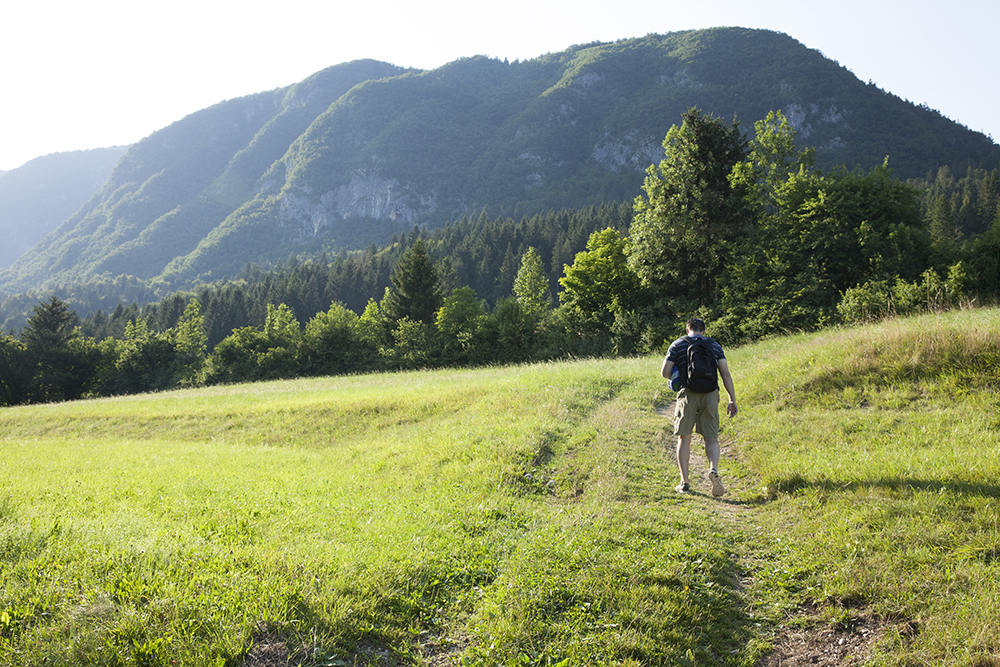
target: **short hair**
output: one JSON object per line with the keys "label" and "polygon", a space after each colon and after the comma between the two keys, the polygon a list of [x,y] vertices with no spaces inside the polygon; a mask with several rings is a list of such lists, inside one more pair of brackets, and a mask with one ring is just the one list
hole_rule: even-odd
{"label": "short hair", "polygon": [[704,321],[698,318],[692,318],[687,321],[686,326],[690,331],[698,333],[704,333],[706,330],[706,326]]}

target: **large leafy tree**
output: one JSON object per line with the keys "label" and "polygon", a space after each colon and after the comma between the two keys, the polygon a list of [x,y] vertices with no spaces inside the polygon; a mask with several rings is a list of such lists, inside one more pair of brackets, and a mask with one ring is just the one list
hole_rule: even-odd
{"label": "large leafy tree", "polygon": [[463,363],[468,361],[479,362],[492,358],[496,351],[495,336],[491,336],[492,330],[488,325],[490,318],[482,301],[471,287],[466,286],[453,290],[450,296],[444,299],[443,306],[437,311],[436,327],[443,336],[443,344],[446,361]]}
{"label": "large leafy tree", "polygon": [[727,313],[720,325],[736,337],[754,338],[778,330],[814,328],[836,317],[836,304],[846,290],[865,282],[913,278],[925,262],[926,242],[920,231],[919,200],[916,190],[892,178],[887,165],[867,171],[839,169],[825,175],[813,170],[811,151],[798,152],[794,146],[794,131],[779,112],[756,124],[756,138],[750,142],[748,159],[734,169],[733,181],[744,185],[756,224],[745,237],[741,250],[726,272],[721,287],[723,307]]}
{"label": "large leafy tree", "polygon": [[650,288],[660,310],[680,314],[713,305],[717,298],[718,275],[733,256],[739,238],[744,235],[751,221],[744,184],[730,179],[733,168],[746,157],[747,145],[736,121],[729,123],[691,108],[684,116],[681,126],[673,126],[664,139],[665,158],[657,165],[648,167],[643,187],[645,194],[634,201],[635,216],[631,228],[630,265],[646,287]]}
{"label": "large leafy tree", "polygon": [[391,288],[387,289],[382,306],[383,311],[389,320],[398,321],[408,317],[411,321],[429,324],[434,324],[436,311],[441,307],[443,301],[439,285],[438,274],[434,263],[428,254],[422,239],[418,239],[400,258],[391,277]]}
{"label": "large leafy tree", "polygon": [[318,313],[307,323],[303,337],[303,371],[308,375],[331,374],[348,372],[360,367],[363,355],[361,346],[358,341],[357,326],[360,317],[340,303],[332,303],[328,311]]}
{"label": "large leafy tree", "polygon": [[615,319],[633,311],[638,303],[640,291],[639,279],[627,264],[626,255],[627,243],[616,230],[610,228],[591,234],[584,252],[577,253],[573,265],[564,267],[565,276],[558,280],[564,289],[559,296],[564,305],[572,312],[574,319],[586,329],[607,329],[611,327]]}
{"label": "large leafy tree", "polygon": [[171,330],[176,348],[176,355],[174,373],[174,383],[185,385],[194,383],[203,369],[206,360],[207,346],[207,336],[205,328],[205,319],[201,311],[201,303],[196,299],[191,299],[181,315],[175,328]]}

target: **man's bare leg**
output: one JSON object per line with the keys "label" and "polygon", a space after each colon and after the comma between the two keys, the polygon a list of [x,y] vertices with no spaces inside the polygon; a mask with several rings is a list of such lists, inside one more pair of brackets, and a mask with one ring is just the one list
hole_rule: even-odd
{"label": "man's bare leg", "polygon": [[676,456],[681,478],[681,483],[678,490],[687,487],[689,480],[689,471],[690,447],[692,439],[692,435],[678,436],[676,452]]}
{"label": "man's bare leg", "polygon": [[718,468],[720,457],[720,446],[717,438],[705,438],[705,452],[710,464],[710,468],[713,470],[718,470]]}
{"label": "man's bare leg", "polygon": [[720,446],[717,438],[705,438],[705,451],[711,467],[708,477],[712,485],[712,495],[718,497],[723,495],[727,492],[722,484],[717,472],[720,458]]}

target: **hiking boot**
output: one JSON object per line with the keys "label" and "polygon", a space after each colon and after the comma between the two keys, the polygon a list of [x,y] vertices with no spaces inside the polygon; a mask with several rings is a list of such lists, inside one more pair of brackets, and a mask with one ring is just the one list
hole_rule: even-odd
{"label": "hiking boot", "polygon": [[722,483],[716,470],[712,469],[708,474],[708,478],[712,485],[712,496],[719,497],[726,493],[726,490]]}
{"label": "hiking boot", "polygon": [[681,483],[674,489],[679,493],[688,493],[689,491],[689,484],[687,483]]}

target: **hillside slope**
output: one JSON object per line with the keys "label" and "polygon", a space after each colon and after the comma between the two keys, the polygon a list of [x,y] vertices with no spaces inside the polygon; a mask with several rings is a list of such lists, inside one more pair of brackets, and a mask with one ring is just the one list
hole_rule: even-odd
{"label": "hillside slope", "polygon": [[37,158],[16,169],[0,173],[0,268],[7,267],[77,211],[104,185],[118,160],[126,152],[127,146],[59,153]]}
{"label": "hillside slope", "polygon": [[69,221],[47,242],[0,275],[0,290],[10,293],[54,282],[79,282],[105,273],[165,281],[175,287],[232,274],[248,262],[276,260],[307,249],[364,247],[418,224],[432,226],[483,212],[516,216],[550,209],[632,199],[640,190],[644,169],[662,156],[661,141],[689,106],[749,125],[773,109],[782,109],[799,130],[800,143],[816,146],[819,166],[875,166],[888,157],[900,177],[922,175],[939,164],[1000,166],[1000,147],[982,135],[858,80],[851,72],[787,36],[769,31],[721,28],[578,46],[527,61],[510,63],[479,57],[459,60],[432,71],[419,72],[368,61],[338,65],[288,89],[231,100],[192,115],[133,146],[96,201]]}
{"label": "hillside slope", "polygon": [[223,219],[244,201],[254,196],[257,180],[330,103],[359,82],[400,73],[403,69],[369,60],[330,67],[290,87],[227,101],[195,113],[151,135],[130,148],[95,198],[58,228],[45,246],[24,257],[8,274],[21,288],[31,288],[48,276],[73,281],[107,273],[115,276],[125,274],[146,278],[156,275],[171,258],[190,252]]}

